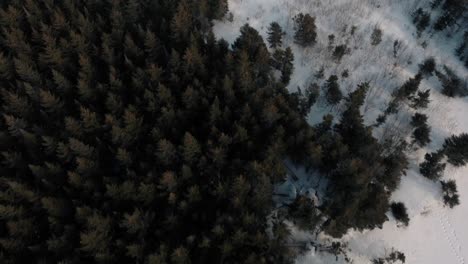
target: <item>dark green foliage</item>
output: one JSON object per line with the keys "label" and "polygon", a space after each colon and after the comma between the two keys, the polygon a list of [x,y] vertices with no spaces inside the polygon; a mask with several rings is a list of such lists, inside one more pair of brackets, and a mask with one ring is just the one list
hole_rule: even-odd
{"label": "dark green foliage", "polygon": [[456,184],[457,183],[453,180],[450,180],[446,181],[442,181],[440,182],[442,187],[443,197],[444,204],[452,208],[460,204],[459,196]]}
{"label": "dark green foliage", "polygon": [[311,83],[303,93],[301,89],[298,88],[298,92],[296,94],[298,98],[299,110],[302,115],[305,116],[309,113],[310,109],[315,103],[319,97],[320,95],[320,87],[315,83]]}
{"label": "dark green foliage", "polygon": [[464,16],[468,8],[465,1],[453,0],[442,0],[434,3],[433,7],[438,6],[442,3],[442,13],[436,21],[434,25],[434,29],[438,31],[444,30],[458,24],[458,20],[463,20],[460,22],[464,23],[464,19],[466,19]]}
{"label": "dark green foliage", "polygon": [[349,54],[350,50],[347,46],[348,45],[342,44],[344,45],[340,45],[336,46],[334,50],[332,55],[335,60],[339,62],[345,54]]}
{"label": "dark green foliage", "polygon": [[387,264],[400,263],[404,263],[406,262],[406,258],[405,254],[399,251],[396,251],[392,249],[391,253],[387,256],[382,258],[373,259],[372,262],[372,264]]}
{"label": "dark green foliage", "polygon": [[330,105],[334,105],[338,104],[341,100],[343,96],[338,83],[338,77],[335,75],[331,75],[328,79],[324,87],[324,89],[326,93],[326,97],[327,101]]}
{"label": "dark green foliage", "polygon": [[411,124],[415,129],[413,132],[412,139],[413,137],[413,142],[420,146],[420,147],[424,147],[426,145],[431,142],[430,137],[430,128],[427,123],[427,121],[428,117],[423,114],[417,113],[412,117]]}
{"label": "dark green foliage", "polygon": [[434,58],[432,57],[425,59],[423,63],[419,65],[419,72],[424,75],[428,76],[433,75],[434,72],[436,68],[436,63]]}
{"label": "dark green foliage", "polygon": [[293,63],[294,59],[294,55],[290,47],[289,47],[284,50],[279,48],[275,50],[272,56],[271,63],[273,67],[281,72],[281,80],[286,86],[289,82],[294,69],[294,65]]}
{"label": "dark green foliage", "polygon": [[418,91],[417,95],[411,98],[411,107],[415,109],[423,109],[427,108],[430,102],[430,90],[428,89],[424,91]]}
{"label": "dark green foliage", "polygon": [[[311,140],[312,131],[298,112],[298,107],[281,82],[274,80],[267,47],[257,30],[245,25],[231,51],[226,41],[217,41],[210,29],[211,19],[223,17],[227,9],[226,0],[98,1],[2,1],[0,20],[0,93],[1,97],[0,152],[0,243],[2,263],[287,263],[294,259],[284,240],[268,236],[265,220],[272,210],[271,187],[285,176],[282,160],[286,156],[304,158],[306,154],[297,152]],[[285,84],[292,73],[292,50],[286,50],[280,66]]]}
{"label": "dark green foliage", "polygon": [[381,29],[377,27],[375,27],[371,35],[371,44],[375,46],[381,43],[382,39],[382,37],[383,33]]}
{"label": "dark green foliage", "polygon": [[425,156],[425,161],[420,164],[420,173],[427,178],[431,180],[437,180],[441,178],[445,169],[446,165],[446,164],[441,162],[444,157],[444,155],[443,151],[439,151],[437,152],[431,153],[427,153]]}
{"label": "dark green foliage", "polygon": [[447,161],[451,164],[458,167],[466,165],[468,162],[468,134],[464,133],[459,135],[454,135],[446,139],[443,146],[444,154],[448,157]]}
{"label": "dark green foliage", "polygon": [[310,231],[314,231],[318,222],[320,221],[320,217],[318,214],[318,210],[316,209],[313,201],[307,197],[299,195],[288,207],[288,217],[290,217],[294,224],[301,229]]}
{"label": "dark green foliage", "polygon": [[398,100],[404,100],[409,99],[417,92],[422,79],[422,75],[418,73],[415,77],[411,78],[406,82],[395,92],[393,96]]}
{"label": "dark green foliage", "polygon": [[393,202],[391,205],[391,211],[393,215],[397,221],[402,223],[406,226],[408,226],[410,220],[408,214],[407,215],[407,210],[405,206],[402,202]]}
{"label": "dark green foliage", "polygon": [[269,27],[268,30],[268,41],[269,43],[271,48],[276,48],[281,46],[282,44],[282,39],[285,34],[282,29],[280,25],[276,22],[272,22]]}
{"label": "dark green foliage", "polygon": [[444,66],[444,67],[445,74],[436,70],[436,75],[441,83],[442,85],[442,93],[447,96],[452,97],[460,96],[464,96],[468,95],[468,88],[466,87],[466,83],[462,83],[464,82],[454,73],[452,69],[451,69],[446,66]]}
{"label": "dark green foliage", "polygon": [[460,59],[463,63],[464,62],[465,67],[467,67],[468,69],[468,31],[466,31],[465,30],[463,39],[462,41],[457,48],[456,47],[455,53]]}
{"label": "dark green foliage", "polygon": [[413,19],[413,23],[415,24],[417,31],[418,36],[420,36],[423,31],[430,25],[430,22],[431,18],[429,13],[424,11],[422,8],[418,8],[412,15]]}
{"label": "dark green foliage", "polygon": [[304,47],[309,46],[315,44],[317,35],[316,30],[315,19],[308,14],[300,13],[293,18],[294,22],[295,33],[294,38],[297,44]]}
{"label": "dark green foliage", "polygon": [[369,83],[363,83],[346,98],[346,108],[341,117],[340,122],[333,127],[331,125],[331,119],[326,119],[316,127],[323,153],[328,153],[322,157],[320,168],[325,173],[330,173],[330,188],[327,193],[327,197],[325,209],[326,214],[330,216],[330,220],[324,224],[325,231],[334,237],[341,237],[351,226],[360,230],[364,229],[379,227],[387,220],[386,213],[389,208],[390,190],[394,190],[398,185],[401,175],[408,169],[403,147],[394,148],[388,154],[384,154],[378,150],[382,147],[372,135],[372,129],[364,124],[363,118],[360,109],[364,103],[369,87]]}

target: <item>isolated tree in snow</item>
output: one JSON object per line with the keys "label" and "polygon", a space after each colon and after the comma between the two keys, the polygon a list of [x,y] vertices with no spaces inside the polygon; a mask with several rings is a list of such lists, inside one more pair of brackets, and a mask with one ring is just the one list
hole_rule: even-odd
{"label": "isolated tree in snow", "polygon": [[443,151],[436,151],[438,152],[428,153],[425,156],[425,160],[420,165],[420,173],[425,177],[431,180],[436,180],[441,178],[445,169],[446,165],[446,164],[441,162],[444,157],[444,155]]}
{"label": "isolated tree in snow", "polygon": [[406,226],[408,226],[410,218],[409,220],[409,218],[406,207],[402,202],[395,202],[391,204],[391,209],[392,213],[396,220],[402,223]]}
{"label": "isolated tree in snow", "polygon": [[446,181],[441,181],[443,196],[443,200],[445,205],[449,206],[451,208],[455,207],[455,206],[460,204],[458,191],[457,188],[456,182],[453,180],[450,180]]}
{"label": "isolated tree in snow", "polygon": [[343,96],[338,83],[338,77],[335,75],[331,75],[326,82],[325,86],[326,96],[327,102],[332,105],[335,105],[340,102]]}
{"label": "isolated tree in snow", "polygon": [[413,132],[412,139],[413,137],[413,142],[420,146],[420,147],[424,147],[426,145],[431,142],[430,137],[430,128],[427,123],[427,119],[428,119],[426,115],[418,113],[417,113],[412,117],[411,124],[415,129]]}
{"label": "isolated tree in snow", "polygon": [[415,109],[422,109],[427,108],[430,102],[430,90],[428,89],[424,91],[418,91],[417,95],[411,98],[411,107]]}
{"label": "isolated tree in snow", "polygon": [[424,75],[427,76],[433,75],[434,72],[436,67],[436,63],[434,58],[432,57],[428,57],[430,58],[425,59],[423,63],[419,65],[419,72]]}
{"label": "isolated tree in snow", "polygon": [[375,46],[379,44],[382,40],[382,37],[383,33],[381,29],[377,27],[375,27],[371,35],[371,44]]}
{"label": "isolated tree in snow", "polygon": [[297,44],[304,47],[312,45],[316,42],[317,33],[316,32],[315,18],[314,18],[307,14],[300,13],[293,18],[294,22],[295,33],[294,38]]}
{"label": "isolated tree in snow", "polygon": [[270,43],[270,47],[272,48],[276,48],[281,46],[282,44],[282,39],[285,34],[282,29],[280,25],[276,22],[272,22],[269,27],[268,30],[268,42]]}
{"label": "isolated tree in snow", "polygon": [[339,62],[346,53],[347,55],[350,51],[346,44],[342,44],[344,45],[340,45],[336,46],[334,50],[332,55],[335,60]]}

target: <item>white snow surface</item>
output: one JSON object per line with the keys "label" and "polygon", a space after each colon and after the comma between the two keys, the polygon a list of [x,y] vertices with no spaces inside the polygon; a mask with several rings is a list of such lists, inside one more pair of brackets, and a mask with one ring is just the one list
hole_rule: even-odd
{"label": "white snow surface", "polygon": [[[418,39],[410,14],[419,7],[429,10],[430,0],[237,0],[229,0],[229,8],[233,15],[234,21],[217,21],[214,28],[215,34],[231,43],[239,36],[239,28],[246,23],[258,30],[266,40],[268,25],[274,21],[278,22],[286,32],[283,47],[291,46],[295,55],[295,68],[289,88],[292,93],[299,87],[303,88],[313,82],[321,83],[332,74],[340,75],[347,68],[351,76],[345,79],[340,77],[340,85],[345,93],[352,91],[360,82],[369,81],[372,87],[363,110],[366,122],[371,125],[378,115],[386,108],[390,93],[417,72],[419,63],[431,56],[435,58],[439,69],[444,65],[450,66],[466,83],[468,72],[461,62],[456,58],[453,51],[458,44],[459,33],[455,29],[442,32],[427,31]],[[398,227],[390,212],[389,221],[384,224],[383,228],[361,232],[351,230],[340,241],[348,243],[350,256],[355,263],[370,263],[370,259],[383,256],[393,248],[404,252],[409,264],[468,264],[468,168],[454,168],[448,165],[443,179],[456,179],[462,204],[452,209],[443,206],[440,185],[426,179],[419,174],[418,165],[423,159],[425,153],[439,149],[446,137],[468,131],[468,98],[448,98],[440,94],[440,84],[435,76],[421,82],[420,89],[431,89],[431,106],[423,112],[429,115],[429,123],[432,128],[431,143],[428,147],[410,153],[410,168],[391,200],[405,202],[411,219],[409,227]],[[318,30],[317,43],[312,47],[303,49],[293,43],[293,26],[292,17],[300,12],[308,13],[315,17]],[[380,137],[390,131],[408,139],[411,132],[407,120],[415,112],[406,106],[398,116],[391,118],[383,128],[375,131],[375,136]],[[311,250],[297,259],[295,263],[345,263],[341,258],[337,262],[333,256]],[[351,54],[344,56],[340,63],[334,62],[327,47],[329,34],[335,34],[335,45],[346,44],[351,48]],[[319,101],[312,109],[308,120],[311,125],[319,122],[324,113],[339,114],[340,107],[331,108]],[[375,47],[370,44],[370,35],[375,27],[382,29],[384,35],[381,43]],[[315,239],[313,235],[301,232],[292,227],[293,236],[298,239]],[[393,45],[395,40],[401,41],[402,47],[397,56],[393,56]],[[325,70],[325,78],[319,81],[313,76],[323,66]],[[294,192],[298,190],[285,183],[277,189]],[[321,233],[317,239],[322,242],[330,239]],[[357,27],[355,34],[351,37],[350,30],[353,25]],[[307,173],[299,168],[297,174]],[[453,38],[446,38],[448,33],[453,34]]]}

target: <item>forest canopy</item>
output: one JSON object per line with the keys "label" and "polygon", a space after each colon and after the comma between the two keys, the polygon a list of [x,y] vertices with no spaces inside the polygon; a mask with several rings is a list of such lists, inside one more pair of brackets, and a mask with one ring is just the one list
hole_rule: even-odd
{"label": "forest canopy", "polygon": [[[317,206],[309,199],[299,197],[288,207],[289,219],[295,219],[306,229],[320,228],[330,235],[341,238],[351,227],[360,230],[379,227],[387,220],[391,194],[397,187],[408,166],[405,153],[407,145],[404,141],[379,141],[372,134],[373,127],[365,124],[361,109],[371,85],[365,81],[350,89],[351,93],[342,95],[337,75],[330,76],[324,88],[328,104],[341,106],[345,110],[336,116],[327,115],[315,127],[307,124],[305,117],[319,95],[319,85],[311,85],[304,93],[289,93],[286,88],[291,78],[294,56],[290,47],[282,47],[283,30],[276,24],[270,25],[269,48],[258,31],[246,24],[232,45],[215,38],[211,28],[214,19],[222,19],[228,11],[227,0],[119,0],[57,1],[8,0],[0,2],[0,147],[0,263],[30,263],[32,258],[40,263],[176,263],[292,263],[295,250],[287,243],[289,234],[284,221],[271,224],[273,186],[286,178],[287,170],[283,160],[288,159],[328,177],[329,183],[323,205]],[[317,38],[315,19],[306,13],[296,16],[296,42],[303,46],[313,45]],[[465,145],[465,138],[447,140],[446,147],[450,162],[465,164],[466,158],[450,151],[458,145]],[[417,93],[418,75],[395,96],[408,96]],[[418,107],[427,106],[428,96],[421,93]],[[344,45],[336,52],[339,59],[348,51]],[[429,142],[425,137],[415,136],[421,146]]]}

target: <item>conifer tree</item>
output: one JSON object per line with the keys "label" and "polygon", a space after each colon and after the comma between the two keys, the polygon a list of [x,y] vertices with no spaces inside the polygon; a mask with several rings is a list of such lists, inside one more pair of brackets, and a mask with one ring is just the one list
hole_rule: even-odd
{"label": "conifer tree", "polygon": [[431,180],[436,180],[441,178],[445,169],[446,165],[446,164],[441,162],[444,157],[444,155],[443,151],[436,151],[438,152],[431,153],[427,153],[425,156],[425,160],[420,165],[420,173],[427,178]]}
{"label": "conifer tree", "polygon": [[300,13],[293,18],[294,22],[295,32],[294,39],[297,44],[304,47],[313,45],[316,41],[317,34],[316,31],[315,19],[308,14]]}
{"label": "conifer tree", "polygon": [[270,43],[270,47],[272,48],[276,48],[281,46],[282,44],[282,39],[285,34],[282,29],[280,25],[276,22],[272,22],[269,27],[268,30],[268,42]]}
{"label": "conifer tree", "polygon": [[443,196],[443,198],[444,204],[452,208],[460,204],[460,200],[455,180],[450,180],[448,181],[441,181]]}
{"label": "conifer tree", "polygon": [[332,105],[335,105],[340,102],[343,96],[338,83],[338,77],[335,75],[331,75],[328,79],[325,85],[326,97],[328,103]]}
{"label": "conifer tree", "polygon": [[448,159],[447,161],[451,164],[458,167],[466,165],[468,162],[468,134],[464,133],[459,135],[453,135],[445,140],[443,148],[444,152]]}

